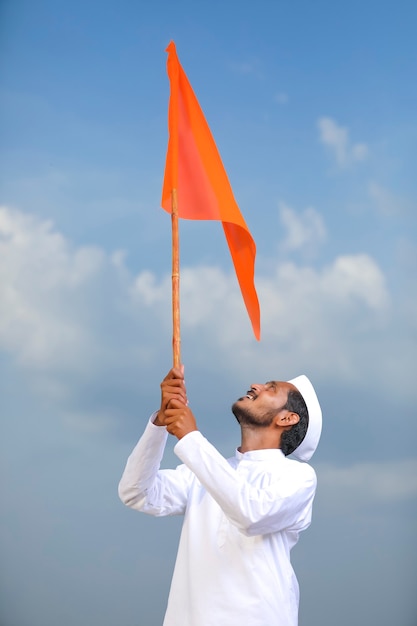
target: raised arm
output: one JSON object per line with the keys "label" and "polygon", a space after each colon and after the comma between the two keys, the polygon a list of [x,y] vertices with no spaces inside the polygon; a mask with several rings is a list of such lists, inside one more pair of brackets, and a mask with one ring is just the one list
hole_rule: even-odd
{"label": "raised arm", "polygon": [[118,488],[119,496],[126,505],[134,509],[158,516],[180,514],[184,513],[190,484],[193,478],[192,473],[185,466],[181,466],[174,470],[159,470],[166,443],[168,431],[164,423],[166,410],[171,401],[177,401],[182,407],[187,403],[187,399],[182,369],[172,369],[161,383],[161,402],[160,409],[153,414],[142,436],[129,457]]}

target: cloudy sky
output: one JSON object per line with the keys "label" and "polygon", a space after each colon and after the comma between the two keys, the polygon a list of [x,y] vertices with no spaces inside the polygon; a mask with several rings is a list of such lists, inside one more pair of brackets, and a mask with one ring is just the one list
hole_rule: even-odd
{"label": "cloudy sky", "polygon": [[[414,1],[226,1],[2,0],[0,7],[1,120],[0,259],[0,365],[2,486],[0,623],[4,626],[161,626],[181,520],[149,518],[125,508],[117,498],[117,485],[127,457],[159,400],[159,382],[171,366],[170,219],[159,206],[167,140],[168,85],[165,49],[171,38],[212,129],[239,205],[257,244],[256,283],[261,306],[261,342],[256,342],[240,296],[220,224],[181,222],[182,351],[190,400],[201,430],[226,455],[232,455],[240,436],[229,406],[252,383],[307,374],[316,386],[324,412],[323,439],[312,461],[319,481],[312,526],[301,539],[293,558],[301,589],[300,626],[415,626],[417,618],[415,587],[417,572],[416,338],[417,71],[416,8]],[[170,442],[164,464],[178,464]]]}

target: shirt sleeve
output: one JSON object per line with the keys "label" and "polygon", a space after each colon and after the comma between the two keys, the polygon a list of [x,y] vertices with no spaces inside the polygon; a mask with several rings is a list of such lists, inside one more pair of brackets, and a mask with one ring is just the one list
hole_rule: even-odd
{"label": "shirt sleeve", "polygon": [[188,493],[193,475],[184,464],[173,470],[160,470],[160,464],[163,456],[168,434],[165,427],[153,425],[154,413],[151,417],[142,436],[129,457],[118,488],[119,497],[125,505],[133,509],[156,516],[179,515],[184,513],[187,501]]}
{"label": "shirt sleeve", "polygon": [[176,445],[174,451],[189,468],[215,500],[232,523],[242,532],[247,535],[265,534],[285,530],[304,530],[311,522],[311,511],[316,485],[316,476],[312,467],[306,464],[283,459],[282,470],[278,469],[276,474],[268,484],[260,486],[251,484],[250,478],[231,467],[225,458],[203,436],[198,430],[184,436]]}

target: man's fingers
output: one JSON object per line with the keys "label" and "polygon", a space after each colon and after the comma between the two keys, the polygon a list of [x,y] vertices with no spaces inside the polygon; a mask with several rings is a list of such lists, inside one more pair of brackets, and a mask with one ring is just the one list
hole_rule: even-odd
{"label": "man's fingers", "polygon": [[183,419],[188,413],[189,409],[181,402],[174,400],[172,400],[169,405],[169,407],[165,409],[164,413],[165,421],[168,423],[179,420]]}
{"label": "man's fingers", "polygon": [[174,435],[179,439],[185,435],[192,431],[197,430],[196,422],[193,414],[190,409],[183,404],[176,400],[173,400],[169,408],[164,411],[164,423],[169,433]]}
{"label": "man's fingers", "polygon": [[168,380],[164,380],[161,384],[161,390],[167,392],[175,392],[180,391],[186,394],[186,390],[185,385],[183,380],[177,379],[170,379]]}
{"label": "man's fingers", "polygon": [[177,399],[185,404],[187,403],[187,395],[184,383],[182,380],[174,379],[170,379],[172,380],[164,381],[161,385],[162,403],[165,407],[171,399]]}
{"label": "man's fingers", "polygon": [[185,393],[186,391],[185,385],[183,381],[176,379],[168,381],[164,381],[161,383],[161,387],[162,391],[167,391],[176,392],[180,390],[181,391]]}
{"label": "man's fingers", "polygon": [[167,407],[168,411],[170,409],[176,409],[174,410],[182,409],[186,406],[186,402],[182,401],[184,400],[174,397],[169,400]]}
{"label": "man's fingers", "polygon": [[[177,423],[179,419],[179,423],[186,418],[186,414],[181,412],[187,407],[188,402],[185,384],[183,374],[184,370],[182,365],[178,368],[172,368],[160,385],[161,389],[161,397],[160,418],[167,427],[168,431],[178,436]],[[172,413],[167,411],[175,411]]]}
{"label": "man's fingers", "polygon": [[183,380],[184,378],[184,371],[183,366],[178,367],[180,368],[172,368],[165,377],[164,380],[165,381],[177,379]]}

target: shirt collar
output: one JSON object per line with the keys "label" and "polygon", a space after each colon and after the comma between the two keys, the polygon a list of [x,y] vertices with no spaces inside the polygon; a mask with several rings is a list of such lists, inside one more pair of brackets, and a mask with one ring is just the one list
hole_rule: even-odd
{"label": "shirt collar", "polygon": [[237,461],[274,461],[278,462],[284,460],[285,456],[281,449],[264,449],[254,450],[242,453],[236,448],[235,454]]}

